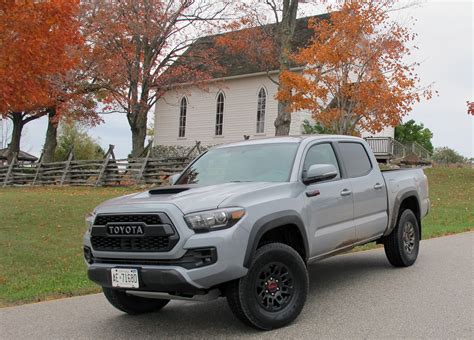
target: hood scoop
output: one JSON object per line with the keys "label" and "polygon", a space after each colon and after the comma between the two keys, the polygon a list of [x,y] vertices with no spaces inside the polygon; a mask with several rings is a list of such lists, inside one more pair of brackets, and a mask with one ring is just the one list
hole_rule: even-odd
{"label": "hood scoop", "polygon": [[169,195],[181,193],[181,192],[186,191],[192,188],[191,186],[182,186],[178,185],[176,186],[172,186],[157,188],[153,188],[149,190],[149,194],[152,195]]}

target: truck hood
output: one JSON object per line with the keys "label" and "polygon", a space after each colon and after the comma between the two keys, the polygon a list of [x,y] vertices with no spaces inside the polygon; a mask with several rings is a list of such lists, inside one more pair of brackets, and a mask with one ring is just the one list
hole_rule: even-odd
{"label": "truck hood", "polygon": [[142,205],[159,204],[163,203],[176,205],[184,214],[199,211],[214,209],[218,208],[223,201],[230,197],[247,194],[251,192],[269,188],[281,185],[281,183],[261,182],[241,182],[237,183],[227,183],[209,186],[181,185],[162,187],[143,192],[128,195],[112,199],[104,202],[96,208],[96,213],[103,209],[113,206],[117,209],[117,206]]}

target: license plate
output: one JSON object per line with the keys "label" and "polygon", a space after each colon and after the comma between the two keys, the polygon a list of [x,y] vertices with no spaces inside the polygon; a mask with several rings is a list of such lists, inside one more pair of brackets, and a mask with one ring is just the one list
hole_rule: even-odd
{"label": "license plate", "polygon": [[138,271],[137,269],[111,268],[112,284],[113,287],[124,288],[139,288],[139,282]]}

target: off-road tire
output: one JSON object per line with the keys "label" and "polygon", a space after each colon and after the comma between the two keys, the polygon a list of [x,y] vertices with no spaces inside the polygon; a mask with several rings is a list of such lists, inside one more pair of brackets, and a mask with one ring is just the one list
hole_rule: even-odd
{"label": "off-road tire", "polygon": [[131,315],[133,315],[156,312],[160,310],[167,305],[170,300],[166,299],[151,299],[130,295],[122,291],[115,289],[103,287],[103,292],[108,301],[117,309]]}
{"label": "off-road tire", "polygon": [[258,248],[246,276],[227,284],[227,298],[229,306],[236,317],[247,325],[263,330],[269,330],[285,326],[295,320],[302,310],[306,300],[309,284],[308,274],[305,263],[297,251],[285,244],[277,243],[270,243]]}
{"label": "off-road tire", "polygon": [[384,245],[385,253],[389,262],[396,267],[408,267],[415,263],[419,252],[420,236],[420,230],[417,219],[412,210],[406,208],[399,216],[395,229],[384,240]]}

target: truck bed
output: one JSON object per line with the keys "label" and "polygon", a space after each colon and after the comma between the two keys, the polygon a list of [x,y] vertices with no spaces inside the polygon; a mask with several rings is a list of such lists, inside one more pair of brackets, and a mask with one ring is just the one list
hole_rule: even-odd
{"label": "truck bed", "polygon": [[387,192],[389,212],[389,224],[388,228],[391,229],[396,221],[397,216],[394,216],[394,211],[398,211],[398,207],[405,194],[412,193],[416,193],[420,206],[420,218],[424,217],[428,212],[429,207],[428,188],[428,182],[422,168],[404,168],[400,169],[392,169],[382,170],[382,175],[385,181],[387,188]]}

